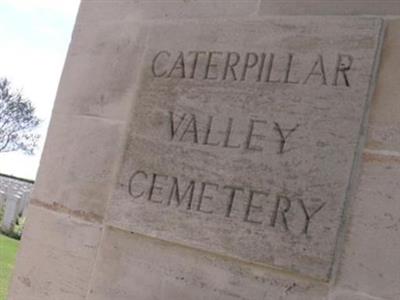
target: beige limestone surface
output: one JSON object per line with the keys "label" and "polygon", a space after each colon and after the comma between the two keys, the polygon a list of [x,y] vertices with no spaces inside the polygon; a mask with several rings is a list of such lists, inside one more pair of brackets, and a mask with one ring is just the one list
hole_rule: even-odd
{"label": "beige limestone surface", "polygon": [[[203,0],[199,1],[169,0],[83,0],[80,10],[80,14],[85,15],[78,21],[89,22],[97,22],[101,15],[102,21],[110,22],[121,21],[125,22],[145,20],[161,20],[165,21],[169,20],[190,19],[208,19],[222,17],[227,18],[231,18],[255,15],[260,5],[259,0],[235,0],[231,1],[223,0]],[[106,15],[103,11],[107,11]]]}
{"label": "beige limestone surface", "polygon": [[[35,199],[32,204],[8,300],[50,299],[55,300],[133,300],[243,299],[252,300],[400,300],[400,237],[398,233],[399,207],[399,107],[399,72],[400,50],[399,1],[320,1],[229,0],[229,6],[225,0],[83,0],[76,24],[58,93],[50,130],[36,184]],[[232,27],[239,38],[244,32],[234,23],[269,22],[270,15],[298,15],[300,19],[314,19],[321,23],[329,19],[308,16],[344,14],[343,25],[359,22],[359,14],[381,15],[387,27],[381,60],[375,59],[375,67],[380,67],[376,91],[371,107],[364,105],[361,110],[370,113],[370,120],[355,139],[365,139],[368,126],[368,138],[365,149],[356,149],[356,156],[361,157],[361,165],[354,164],[352,181],[347,181],[349,189],[339,240],[323,247],[337,249],[329,282],[324,282],[303,274],[291,272],[299,266],[288,266],[279,270],[268,264],[251,262],[230,252],[232,247],[220,252],[207,248],[167,240],[156,232],[140,234],[131,228],[128,222],[118,226],[115,212],[118,207],[111,197],[117,183],[116,175],[120,169],[130,124],[135,113],[131,111],[138,86],[142,93],[152,86],[151,80],[144,81],[142,62],[149,63],[153,49],[168,37],[167,45],[173,43],[184,49],[185,41],[179,43],[167,29],[176,28],[190,42],[195,38],[190,35],[214,24],[234,24],[204,32],[202,45],[220,44],[218,37],[232,34]],[[205,171],[229,168],[229,158],[221,155],[209,158],[210,166]],[[243,50],[260,42],[261,38],[234,45],[230,48]],[[348,40],[365,50],[367,39],[356,38],[349,33]],[[187,101],[197,112],[205,107],[196,105],[191,97],[178,99],[178,107]],[[299,33],[294,39],[296,47],[311,48],[313,43],[304,44]],[[170,157],[152,161],[154,165],[172,165]],[[165,95],[171,97],[188,89],[181,85]],[[357,29],[368,35],[373,29],[369,26],[362,26]],[[279,146],[279,136],[263,147]],[[186,164],[203,166],[196,156]],[[148,36],[158,33],[160,41],[147,41]],[[217,233],[231,243],[230,232]],[[258,27],[247,34],[254,38],[261,31]],[[246,89],[243,98],[258,92],[251,89]],[[198,95],[203,102],[207,100],[208,92]],[[285,57],[289,51],[280,49],[278,56]],[[288,140],[288,144],[296,140],[296,131]],[[332,64],[326,64],[326,73],[331,72]],[[231,112],[236,110],[234,105],[224,108]],[[253,243],[244,248],[251,254]],[[160,135],[154,134],[153,139],[162,142]],[[324,25],[314,30],[322,34]],[[143,125],[151,120],[142,116]],[[246,108],[246,101],[236,102]],[[198,24],[197,31],[189,24]],[[104,218],[104,214],[111,218],[111,222]],[[294,17],[285,17],[291,23]],[[243,168],[243,172],[251,173],[249,169]],[[195,240],[198,231],[192,231]],[[331,48],[347,46],[337,44]],[[341,169],[340,165],[328,168]],[[221,177],[217,171],[212,176]],[[294,30],[287,27],[283,32]],[[237,94],[235,87],[230,93]],[[165,153],[172,147],[165,147]],[[180,217],[175,224],[183,221]],[[383,39],[383,31],[378,38]],[[162,126],[156,122],[152,126]]]}
{"label": "beige limestone surface", "polygon": [[27,218],[28,220],[23,236],[23,242],[17,258],[10,294],[8,300],[20,299],[39,300],[81,300],[85,299],[87,287],[90,281],[91,271],[95,261],[97,249],[100,242],[101,232],[100,226],[74,218],[65,214],[59,215],[46,209],[30,206]]}
{"label": "beige limestone surface", "polygon": [[347,242],[345,246],[338,279],[338,286],[355,291],[361,290],[371,295],[379,296],[385,299],[398,299],[400,295],[400,263],[399,259],[400,239],[400,209],[399,200],[396,195],[399,189],[400,167],[400,157],[387,156],[366,152],[363,157],[363,165],[360,185],[350,208],[352,217],[350,221],[350,228],[347,233]]}
{"label": "beige limestone surface", "polygon": [[327,291],[327,287],[319,283],[296,278],[287,277],[283,274],[274,274],[262,267],[241,262],[233,259],[180,246],[113,228],[108,228],[105,233],[99,253],[99,262],[96,267],[93,286],[93,290],[88,299],[104,300],[109,299],[117,300],[130,299],[177,299],[219,299],[223,300],[240,299],[246,300],[259,299],[320,300]]}
{"label": "beige limestone surface", "polygon": [[400,44],[400,20],[392,20],[387,22],[387,28],[385,38],[385,42],[382,51],[382,58],[379,77],[376,85],[375,96],[375,100],[372,104],[368,134],[368,140],[367,147],[372,150],[381,151],[379,150],[400,152],[400,116],[399,93],[399,85],[400,75],[399,71],[400,67],[400,61],[398,51]]}
{"label": "beige limestone surface", "polygon": [[363,116],[369,93],[369,87],[382,23],[376,19],[347,20],[342,18],[285,19],[277,18],[258,22],[228,22],[188,23],[184,25],[150,26],[132,115],[127,144],[116,189],[106,220],[115,226],[146,235],[242,259],[251,262],[272,265],[326,280],[330,273],[336,238]]}
{"label": "beige limestone surface", "polygon": [[356,191],[350,202],[349,209],[346,215],[348,220],[346,227],[343,256],[339,260],[340,265],[336,280],[335,289],[343,289],[348,291],[348,297],[343,299],[352,299],[352,295],[360,294],[362,300],[378,299],[393,300],[400,299],[400,236],[399,232],[400,220],[400,206],[399,202],[400,184],[400,159],[398,137],[394,132],[399,130],[400,114],[396,113],[399,109],[399,99],[400,91],[397,84],[400,79],[400,74],[398,70],[400,38],[400,19],[387,21],[387,30],[383,46],[381,63],[374,97],[372,103],[368,127],[369,131],[367,143],[364,152],[358,183],[354,184]]}

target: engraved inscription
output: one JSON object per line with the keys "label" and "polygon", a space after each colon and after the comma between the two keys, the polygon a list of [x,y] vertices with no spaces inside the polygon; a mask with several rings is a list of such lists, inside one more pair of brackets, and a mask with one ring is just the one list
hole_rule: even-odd
{"label": "engraved inscription", "polygon": [[[283,193],[272,194],[268,188],[261,190],[248,189],[244,187],[228,185],[222,185],[211,182],[200,182],[193,180],[183,180],[176,177],[140,170],[134,172],[129,179],[128,186],[129,193],[134,201],[140,200],[155,204],[159,204],[168,207],[179,208],[197,213],[213,215],[217,217],[233,218],[256,225],[266,224],[271,227],[293,234],[308,234],[315,216],[322,210],[326,203],[316,198],[306,200],[295,196],[287,196],[287,192]],[[235,214],[231,213],[235,207]]]}
{"label": "engraved inscription", "polygon": [[[248,118],[247,127],[238,129],[235,123],[235,119],[231,117],[227,118],[220,118],[210,115],[206,117],[207,123],[200,123],[205,117],[203,114],[200,119],[197,114],[179,113],[169,111],[169,129],[171,141],[188,142],[209,146],[226,148],[247,150],[257,152],[263,152],[264,146],[260,145],[260,141],[265,141],[265,131],[272,130],[276,133],[279,146],[277,153],[282,155],[287,149],[287,144],[290,138],[300,126],[300,123],[291,128],[283,128],[279,122],[269,122],[266,120]],[[239,142],[233,143],[232,136],[236,134],[235,130],[242,134]],[[220,129],[215,129],[217,123]],[[254,143],[257,139],[258,143]]]}
{"label": "engraved inscription", "polygon": [[283,154],[285,152],[285,148],[287,141],[291,134],[295,132],[298,128],[300,125],[298,124],[294,127],[290,129],[283,129],[278,122],[274,122],[274,129],[279,133],[280,141],[279,154]]}
{"label": "engraved inscription", "polygon": [[234,20],[185,21],[185,27],[180,24],[151,24],[143,31],[147,35],[138,79],[124,155],[108,214],[110,225],[159,239],[238,259],[254,264],[268,265],[291,272],[298,272],[320,280],[329,280],[339,228],[356,155],[373,72],[374,60],[377,55],[381,21],[373,18],[278,18],[258,21]]}
{"label": "engraved inscription", "polygon": [[[252,52],[242,53],[231,51],[224,52],[207,50],[197,51],[175,51],[161,50],[154,55],[151,65],[151,72],[155,78],[175,78],[205,80],[234,81],[244,81],[251,80],[257,82],[272,83],[295,84],[308,84],[312,83],[320,85],[342,86],[351,87],[350,74],[354,59],[352,55],[340,53],[336,54],[336,66],[326,66],[324,55],[317,54],[310,65],[305,65],[301,56],[293,53],[289,53],[284,55],[273,53],[260,53]],[[328,80],[326,69],[328,67],[334,69],[333,77]],[[292,75],[296,68],[300,68],[300,76],[296,78]]]}

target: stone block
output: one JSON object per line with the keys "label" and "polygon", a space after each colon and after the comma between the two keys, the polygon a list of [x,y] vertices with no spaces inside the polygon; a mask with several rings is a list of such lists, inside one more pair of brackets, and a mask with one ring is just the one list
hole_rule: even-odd
{"label": "stone block", "polygon": [[109,197],[113,183],[113,178],[121,147],[120,142],[122,131],[121,123],[103,119],[84,116],[74,116],[54,114],[48,136],[35,188],[32,197],[32,202],[38,205],[45,206],[51,209],[66,212],[93,221],[101,221],[104,213],[106,202]]}
{"label": "stone block", "polygon": [[348,214],[350,219],[344,247],[344,252],[339,269],[337,286],[341,288],[356,291],[389,300],[397,300],[400,296],[400,208],[398,196],[400,191],[400,158],[366,153],[364,155],[361,179],[355,198],[351,201]]}
{"label": "stone block", "polygon": [[272,274],[270,270],[238,261],[204,252],[199,251],[116,229],[107,228],[99,253],[98,259],[90,295],[87,300],[124,300],[133,299],[148,300],[152,299],[169,300],[187,299],[194,300],[209,300],[213,299],[224,300],[240,299],[245,300],[263,299],[268,300],[324,300],[327,292],[327,285],[289,277],[278,273]]}
{"label": "stone block", "polygon": [[261,0],[260,9],[259,11],[261,15],[400,15],[400,3],[395,0],[278,0],[280,1],[272,0]]}
{"label": "stone block", "polygon": [[103,117],[115,120],[125,120],[126,114],[129,109],[135,88],[137,66],[141,64],[139,60],[143,51],[144,41],[143,32],[142,34],[137,23],[114,23],[110,24],[96,23],[89,23],[81,24],[77,23],[73,36],[54,107],[54,111],[58,113]]}
{"label": "stone block", "polygon": [[86,295],[99,241],[101,234],[101,227],[75,219],[70,216],[57,213],[33,206],[30,206],[21,246],[18,255],[12,283],[9,293],[8,300],[84,300]]}
{"label": "stone block", "polygon": [[377,83],[370,113],[369,134],[367,148],[374,150],[400,151],[400,113],[399,98],[400,88],[399,90],[400,75],[398,71],[400,68],[400,53],[398,50],[400,46],[400,20],[391,20],[387,22],[387,30],[382,50],[381,61]]}
{"label": "stone block", "polygon": [[127,145],[117,184],[108,215],[108,222],[119,228],[260,264],[269,265],[325,280],[329,278],[344,201],[367,101],[381,29],[381,20],[372,18],[292,18],[257,21],[193,23],[149,26],[146,50],[141,68],[137,95],[135,99]]}
{"label": "stone block", "polygon": [[249,16],[256,13],[258,8],[259,0],[236,0],[227,2],[226,0],[207,0],[197,1],[175,0],[119,0],[115,1],[83,0],[81,5],[78,19],[84,22],[108,22],[133,21],[153,19],[153,20],[184,19],[197,18],[201,19],[221,17],[238,17]]}

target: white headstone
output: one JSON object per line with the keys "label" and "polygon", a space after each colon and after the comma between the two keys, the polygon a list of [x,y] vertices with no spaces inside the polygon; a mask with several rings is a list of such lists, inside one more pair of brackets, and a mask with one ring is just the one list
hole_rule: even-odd
{"label": "white headstone", "polygon": [[8,195],[7,201],[6,202],[4,214],[2,224],[2,230],[7,231],[11,230],[17,220],[19,207],[20,207],[21,197],[16,195]]}

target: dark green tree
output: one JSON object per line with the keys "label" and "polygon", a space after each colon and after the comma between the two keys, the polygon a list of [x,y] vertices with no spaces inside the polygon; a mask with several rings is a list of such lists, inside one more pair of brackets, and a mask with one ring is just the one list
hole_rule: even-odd
{"label": "dark green tree", "polygon": [[5,78],[0,78],[0,152],[8,152],[20,150],[28,154],[33,154],[38,142],[40,135],[34,132],[34,131],[42,121],[35,115],[35,108],[29,99],[24,98],[20,92],[12,90],[10,81]]}

